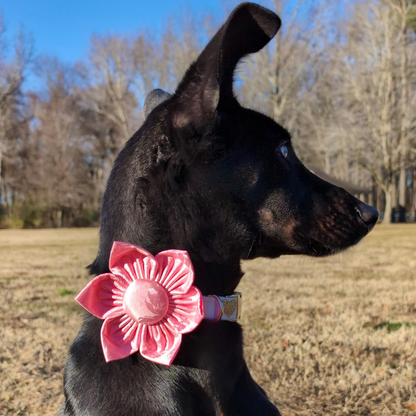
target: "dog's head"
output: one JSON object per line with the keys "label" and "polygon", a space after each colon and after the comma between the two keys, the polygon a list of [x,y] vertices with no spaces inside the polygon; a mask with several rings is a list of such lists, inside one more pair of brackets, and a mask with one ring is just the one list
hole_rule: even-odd
{"label": "dog's head", "polygon": [[233,93],[233,76],[236,65],[243,56],[260,50],[273,38],[280,26],[280,19],[273,12],[252,3],[244,3],[237,7],[187,72],[173,96],[163,95],[161,101],[154,92],[146,104],[146,113],[150,113],[140,130],[129,140],[117,159],[111,175],[103,202],[100,252],[93,269],[96,273],[105,271],[111,245],[114,240],[126,241],[140,245],[153,252],[169,248],[187,249],[192,258],[209,262],[225,262],[261,256],[275,257],[285,254],[330,255],[357,243],[372,229],[378,218],[377,210],[361,202],[344,190],[319,179],[300,162],[293,149],[289,133],[267,116],[240,106]]}

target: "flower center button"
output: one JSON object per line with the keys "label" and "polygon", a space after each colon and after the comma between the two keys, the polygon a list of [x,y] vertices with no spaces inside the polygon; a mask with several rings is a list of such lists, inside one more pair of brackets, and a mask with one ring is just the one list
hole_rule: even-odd
{"label": "flower center button", "polygon": [[130,284],[125,293],[123,301],[125,312],[134,320],[140,323],[148,325],[155,324],[164,318],[168,310],[169,304],[169,300],[167,292],[163,286],[152,280],[136,280]]}

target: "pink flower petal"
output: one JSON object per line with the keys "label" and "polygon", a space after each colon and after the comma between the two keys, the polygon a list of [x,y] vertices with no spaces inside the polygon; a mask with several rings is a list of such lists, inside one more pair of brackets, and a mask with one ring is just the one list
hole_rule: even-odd
{"label": "pink flower petal", "polygon": [[166,250],[156,255],[156,259],[159,264],[159,275],[156,280],[165,287],[168,291],[174,295],[177,294],[183,294],[187,292],[194,282],[194,270],[188,252],[181,250]]}
{"label": "pink flower petal", "polygon": [[112,273],[124,278],[129,283],[138,279],[144,279],[155,280],[157,275],[158,268],[158,264],[154,256],[144,249],[133,244],[114,241],[110,255],[109,266]]}
{"label": "pink flower petal", "polygon": [[204,317],[203,308],[203,301],[201,292],[193,285],[185,295],[177,296],[173,297],[170,301],[168,312],[164,319],[166,320],[169,327],[174,331],[182,334],[193,331],[200,323]]}
{"label": "pink flower petal", "polygon": [[[183,334],[191,331],[197,327],[203,318],[203,301],[200,291],[192,286],[194,279],[194,271],[188,252],[179,250],[168,250],[158,254],[155,258],[152,254],[141,248],[129,243],[114,242],[110,256],[109,266],[112,272],[98,276],[90,282],[76,298],[78,302],[97,317],[105,320],[101,329],[101,342],[106,362],[124,358],[140,350],[142,356],[154,362],[165,365],[171,364],[179,350]],[[155,324],[141,323],[132,316],[133,312],[126,314],[126,292],[148,280],[161,289],[166,290],[168,304],[163,312],[164,317]],[[151,309],[157,306],[152,303],[161,301],[154,296],[148,299],[150,306],[145,304]],[[139,301],[141,292],[135,293],[133,290],[131,302]]]}
{"label": "pink flower petal", "polygon": [[109,316],[114,316],[123,313],[123,296],[127,286],[125,281],[109,273],[96,276],[78,295],[75,299],[82,306],[95,316],[101,319],[104,319]]}
{"label": "pink flower petal", "polygon": [[101,330],[101,341],[104,355],[106,362],[124,358],[138,351],[141,342],[144,326],[132,320],[127,315],[123,315],[112,318],[106,319],[103,324]]}
{"label": "pink flower petal", "polygon": [[176,333],[162,323],[159,324],[144,326],[140,347],[140,352],[143,357],[151,361],[167,366],[171,365],[179,350],[182,338],[181,334]]}

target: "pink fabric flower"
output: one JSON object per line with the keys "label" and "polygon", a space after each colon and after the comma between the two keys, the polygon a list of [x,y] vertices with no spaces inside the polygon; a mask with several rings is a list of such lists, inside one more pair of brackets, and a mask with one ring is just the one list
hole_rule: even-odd
{"label": "pink fabric flower", "polygon": [[140,247],[128,243],[114,242],[110,255],[109,266],[111,272],[97,276],[83,289],[76,299],[82,306],[95,316],[104,320],[101,330],[101,341],[104,355],[107,362],[124,358],[138,351],[144,357],[159,364],[171,365],[180,347],[182,334],[190,332],[196,328],[204,317],[202,294],[193,284],[194,272],[188,252],[179,250],[169,250],[161,252],[155,256]]}

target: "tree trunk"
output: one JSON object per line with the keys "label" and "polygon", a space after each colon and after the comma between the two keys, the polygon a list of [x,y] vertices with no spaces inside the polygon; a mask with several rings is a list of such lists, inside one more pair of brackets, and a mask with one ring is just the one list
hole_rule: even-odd
{"label": "tree trunk", "polygon": [[374,204],[375,198],[374,200],[375,188],[373,181],[373,180],[370,179],[369,183],[369,187],[371,191],[370,192],[368,195],[368,204],[372,206],[376,206]]}
{"label": "tree trunk", "polygon": [[407,154],[408,111],[409,104],[408,99],[408,91],[409,75],[408,68],[407,45],[407,6],[408,0],[401,0],[400,4],[401,32],[401,49],[400,47],[401,61],[400,67],[401,79],[400,99],[401,106],[400,135],[402,151],[401,160],[401,166],[399,180],[399,190],[398,213],[399,215],[398,222],[403,223],[406,221],[405,215],[406,211],[406,180],[407,173],[404,165],[405,165]]}
{"label": "tree trunk", "polygon": [[103,183],[103,176],[104,176],[102,167],[95,170],[94,177],[94,185],[95,185],[93,193],[93,209],[97,211],[101,210],[100,209],[102,193]]}
{"label": "tree trunk", "polygon": [[411,208],[411,215],[412,219],[416,222],[416,169],[414,170],[413,171],[412,180],[413,184],[412,189]]}
{"label": "tree trunk", "polygon": [[403,223],[405,222],[406,204],[406,175],[406,170],[407,169],[403,168],[400,170],[399,187],[399,192],[398,211],[399,217],[398,222]]}
{"label": "tree trunk", "polygon": [[325,161],[325,173],[329,175],[331,175],[331,168],[330,157],[328,153],[329,152],[326,152]]}
{"label": "tree trunk", "polygon": [[2,185],[2,192],[4,203],[9,219],[9,225],[11,229],[13,225],[12,211],[12,208],[10,198],[8,194],[8,190],[3,180],[0,180],[0,184]]}
{"label": "tree trunk", "polygon": [[[392,223],[396,222],[395,219],[395,215],[397,211],[398,207],[397,192],[397,180],[396,176],[393,176],[392,184],[391,184],[389,193],[391,198],[391,221]],[[387,206],[387,202],[386,200],[386,204]]]}
{"label": "tree trunk", "polygon": [[379,211],[380,213],[383,212],[383,208],[385,200],[385,194],[379,184],[377,184],[376,187],[376,207]]}
{"label": "tree trunk", "polygon": [[3,176],[2,166],[3,160],[3,155],[2,150],[0,145],[0,194],[2,197],[3,202],[9,217],[9,223],[11,228],[12,226],[12,220],[11,207],[9,201],[8,194]]}
{"label": "tree trunk", "polygon": [[62,216],[63,214],[62,209],[57,209],[55,212],[55,224],[57,228],[62,228]]}
{"label": "tree trunk", "polygon": [[393,209],[392,202],[393,198],[392,197],[393,190],[389,187],[385,192],[385,204],[384,215],[383,224],[391,224],[392,222]]}

